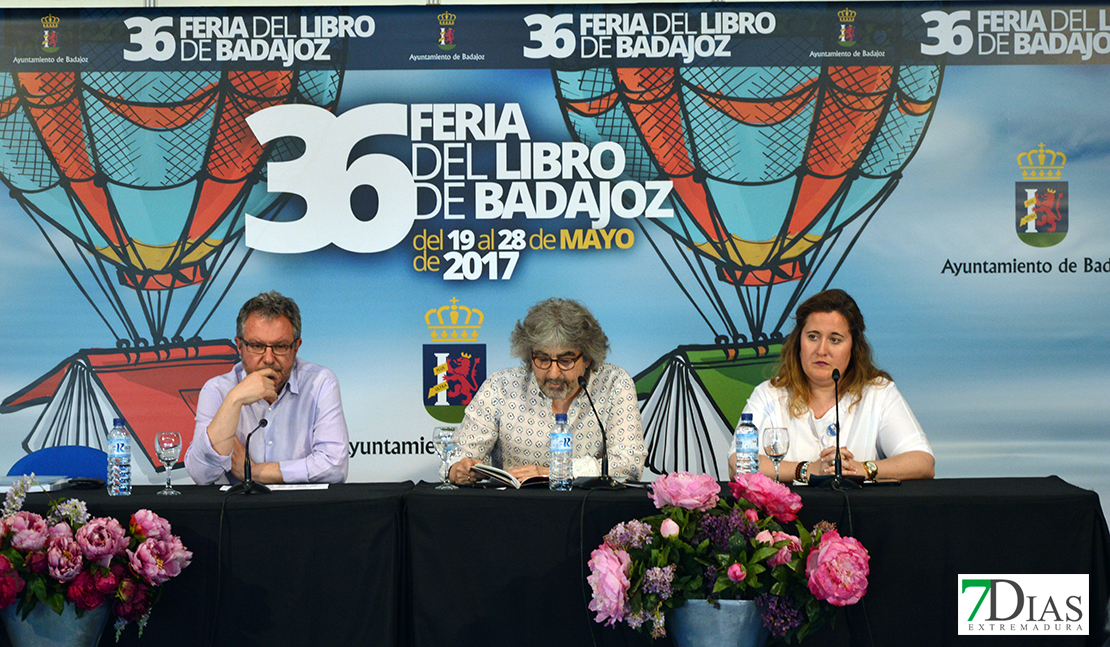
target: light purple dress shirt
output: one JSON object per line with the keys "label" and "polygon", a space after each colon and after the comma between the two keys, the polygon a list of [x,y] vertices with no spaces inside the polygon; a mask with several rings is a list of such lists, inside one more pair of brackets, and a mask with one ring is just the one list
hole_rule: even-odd
{"label": "light purple dress shirt", "polygon": [[[297,358],[289,379],[278,398],[272,405],[263,400],[242,408],[236,435],[243,443],[264,417],[269,423],[251,438],[250,455],[253,462],[278,462],[285,483],[303,483],[314,482],[343,483],[347,477],[349,439],[343,411],[338,380],[331,370]],[[227,395],[247,375],[241,362],[229,373],[210,379],[202,389],[198,401],[194,436],[185,458],[186,469],[196,484],[228,483],[232,457],[219,454],[213,449],[206,430]]]}

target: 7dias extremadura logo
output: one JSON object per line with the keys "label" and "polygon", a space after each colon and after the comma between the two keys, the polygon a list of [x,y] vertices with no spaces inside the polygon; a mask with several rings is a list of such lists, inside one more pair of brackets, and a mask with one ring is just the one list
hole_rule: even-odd
{"label": "7dias extremadura logo", "polygon": [[958,635],[1089,635],[1088,607],[1089,574],[1010,574],[970,575],[960,574],[958,578]]}

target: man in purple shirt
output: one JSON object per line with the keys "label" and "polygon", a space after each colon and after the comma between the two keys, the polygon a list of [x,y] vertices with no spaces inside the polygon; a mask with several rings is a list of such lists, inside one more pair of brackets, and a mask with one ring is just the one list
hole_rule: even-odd
{"label": "man in purple shirt", "polygon": [[[252,480],[262,483],[344,482],[348,471],[348,436],[337,378],[331,370],[296,358],[301,342],[301,316],[294,300],[272,291],[249,299],[238,315],[236,342],[241,360],[232,371],[207,381],[198,400],[194,437],[185,458],[186,469],[197,485],[243,480],[244,442],[250,432],[259,429],[251,441]],[[257,429],[264,418],[268,424]]]}

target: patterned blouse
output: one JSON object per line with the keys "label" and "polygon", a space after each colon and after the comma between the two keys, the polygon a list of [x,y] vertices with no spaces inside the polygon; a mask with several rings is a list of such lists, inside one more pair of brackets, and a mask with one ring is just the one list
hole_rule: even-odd
{"label": "patterned blouse", "polygon": [[[459,444],[463,455],[507,469],[523,465],[547,465],[549,460],[549,435],[555,424],[550,398],[541,391],[533,373],[526,365],[495,372],[487,378],[466,410],[464,419],[459,429]],[[587,387],[606,429],[609,458],[610,476],[640,479],[646,453],[640,413],[633,380],[624,369],[610,364],[601,364],[589,375]],[[574,436],[575,476],[589,476],[598,474],[602,451],[601,435],[596,418],[585,395],[580,393],[571,403],[568,412],[568,423]]]}

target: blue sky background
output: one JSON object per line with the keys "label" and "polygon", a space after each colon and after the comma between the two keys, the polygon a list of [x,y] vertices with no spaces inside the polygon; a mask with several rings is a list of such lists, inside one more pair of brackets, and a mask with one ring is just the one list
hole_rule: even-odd
{"label": "blue sky background", "polygon": [[[1083,258],[1110,260],[1110,145],[1105,107],[1110,101],[1110,68],[1094,66],[948,67],[931,128],[899,187],[865,231],[834,283],[855,295],[864,312],[879,363],[893,375],[930,437],[938,458],[937,477],[1056,475],[1110,499],[1110,442],[1107,438],[1110,338],[1107,274],[1082,273]],[[412,251],[403,245],[382,254],[360,256],[332,248],[293,257],[255,253],[203,334],[207,339],[230,338],[238,305],[259,291],[275,288],[297,299],[304,313],[304,358],[332,367],[340,377],[352,440],[405,439],[426,436],[435,424],[422,407],[421,346],[428,340],[423,313],[454,298],[486,312],[480,340],[487,345],[487,366],[490,371],[513,364],[506,343],[512,326],[530,304],[553,295],[580,299],[591,307],[612,339],[611,360],[636,374],[678,344],[709,343],[713,339],[642,238],[632,250],[570,254],[526,252],[512,281],[459,284],[412,271]],[[24,387],[79,348],[112,346],[114,340],[71,282],[38,231],[13,200],[0,201],[0,333],[6,344],[0,359],[0,396]],[[549,73],[457,72],[439,74],[406,72],[349,75],[342,94],[343,110],[372,101],[521,102],[534,141],[566,140]],[[1052,248],[1027,247],[1014,233],[1014,183],[1021,179],[1015,156],[1041,144],[1069,155],[1063,178],[1070,187],[1070,229],[1065,241]],[[389,459],[361,456],[352,460],[352,480],[433,479],[434,458]],[[941,275],[944,262],[1011,260],[1052,262],[1051,275]],[[13,463],[39,409],[0,416],[0,462]],[[1066,257],[1079,262],[1080,273],[1063,277],[1054,268]]]}

